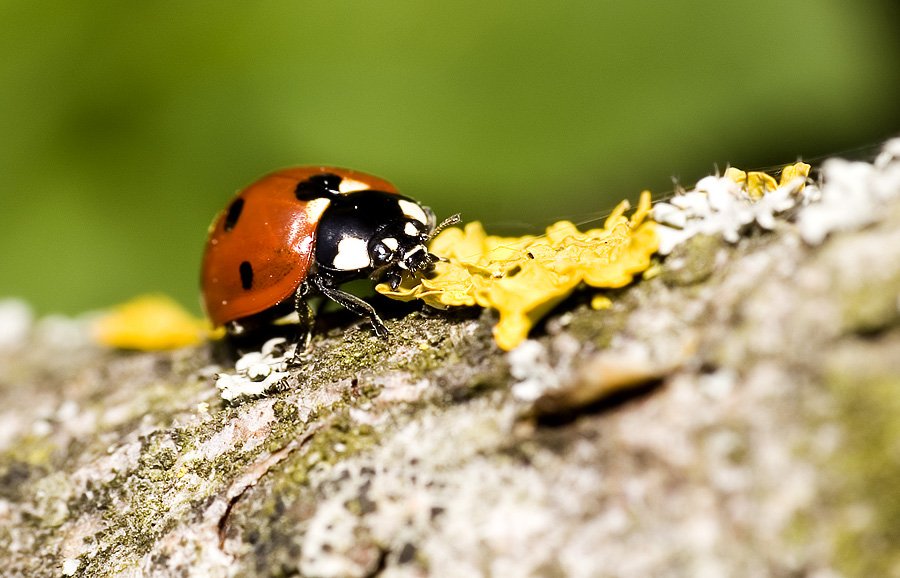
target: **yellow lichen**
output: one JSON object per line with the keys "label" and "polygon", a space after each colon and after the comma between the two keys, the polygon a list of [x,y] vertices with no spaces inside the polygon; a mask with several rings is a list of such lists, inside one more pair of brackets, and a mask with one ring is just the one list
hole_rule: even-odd
{"label": "yellow lichen", "polygon": [[811,168],[809,164],[802,162],[797,162],[792,165],[788,165],[782,170],[779,181],[779,186],[784,186],[792,180],[796,178],[802,178],[804,182],[798,190],[802,190],[805,185],[805,181],[808,176]]}
{"label": "yellow lichen", "polygon": [[[648,220],[651,203],[649,192],[644,191],[633,215],[629,218],[624,215],[630,204],[624,200],[606,220],[603,227],[582,232],[571,222],[561,221],[549,226],[543,236],[503,237],[488,235],[479,222],[468,223],[464,228],[450,228],[439,234],[432,242],[430,251],[447,260],[437,263],[431,275],[414,280],[406,280],[396,291],[381,283],[376,289],[381,293],[400,300],[421,299],[435,308],[476,305],[497,310],[501,319],[494,329],[495,340],[503,350],[512,349],[525,339],[532,326],[582,283],[599,288],[617,288],[628,284],[638,274],[647,269],[658,244],[653,221]],[[596,300],[597,306],[602,307],[602,300]]]}
{"label": "yellow lichen", "polygon": [[[724,176],[739,184],[746,192],[750,198],[757,200],[761,198],[767,193],[785,185],[795,178],[800,177],[805,178],[809,175],[810,165],[802,162],[797,162],[782,169],[779,181],[767,173],[756,171],[747,172],[733,167],[726,169]],[[801,184],[796,191],[802,190],[805,185]]]}
{"label": "yellow lichen", "polygon": [[98,318],[93,324],[92,333],[95,340],[102,345],[115,348],[141,350],[158,350],[171,349],[196,344],[210,336],[209,324],[192,316],[171,298],[161,295],[143,295],[116,306]]}
{"label": "yellow lichen", "polygon": [[729,167],[725,170],[724,177],[729,179],[741,185],[745,185],[747,181],[747,173],[744,171],[735,167]]}
{"label": "yellow lichen", "polygon": [[591,301],[591,307],[596,310],[604,310],[610,308],[612,305],[612,300],[608,297],[602,294],[598,294],[593,297]]}

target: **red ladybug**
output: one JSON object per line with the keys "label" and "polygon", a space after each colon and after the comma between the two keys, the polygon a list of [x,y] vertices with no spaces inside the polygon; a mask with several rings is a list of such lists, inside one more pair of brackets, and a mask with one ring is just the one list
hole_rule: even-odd
{"label": "red ladybug", "polygon": [[393,184],[374,176],[351,170],[327,167],[301,167],[281,170],[264,177],[240,192],[218,216],[210,228],[202,263],[201,284],[205,309],[215,326],[224,325],[230,334],[237,335],[265,324],[295,309],[299,313],[302,324],[308,328],[312,319],[306,297],[321,295],[370,320],[377,335],[386,335],[388,331],[372,306],[365,301],[340,289],[340,285],[354,279],[368,278],[387,281],[396,289],[404,273],[428,269],[438,258],[428,252],[426,244],[438,229],[459,219],[453,216],[436,228],[433,211],[412,199],[399,194]]}

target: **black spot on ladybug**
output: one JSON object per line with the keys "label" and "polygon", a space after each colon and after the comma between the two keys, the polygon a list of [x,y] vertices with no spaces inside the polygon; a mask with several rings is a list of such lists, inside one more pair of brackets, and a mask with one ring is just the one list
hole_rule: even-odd
{"label": "black spot on ladybug", "polygon": [[232,230],[235,226],[242,212],[244,204],[244,199],[239,197],[231,203],[228,209],[224,224],[224,230],[227,232]]}
{"label": "black spot on ladybug", "polygon": [[239,267],[239,271],[241,279],[242,286],[244,290],[249,290],[252,288],[253,280],[253,270],[251,264],[247,261],[243,261]]}
{"label": "black spot on ladybug", "polygon": [[295,194],[298,200],[307,201],[317,198],[334,196],[340,194],[339,186],[342,180],[340,176],[330,173],[318,174],[298,183],[295,189]]}

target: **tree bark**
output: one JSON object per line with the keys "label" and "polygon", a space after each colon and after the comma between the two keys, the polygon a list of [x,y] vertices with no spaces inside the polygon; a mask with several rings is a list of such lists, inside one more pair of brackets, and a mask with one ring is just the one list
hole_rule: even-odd
{"label": "tree bark", "polygon": [[820,245],[806,245],[791,218],[780,218],[772,232],[750,229],[735,245],[711,236],[696,236],[662,261],[655,276],[613,293],[611,309],[592,311],[588,291],[578,292],[533,331],[532,338],[507,355],[492,343],[492,312],[404,310],[388,320],[389,340],[376,339],[367,325],[341,322],[319,334],[273,393],[232,404],[220,399],[213,374],[225,370],[209,345],[163,353],[115,352],[91,344],[82,320],[47,318],[29,324],[0,350],[0,558],[3,576],[762,576],[900,576],[900,217],[897,195],[878,209],[877,223],[833,235]]}

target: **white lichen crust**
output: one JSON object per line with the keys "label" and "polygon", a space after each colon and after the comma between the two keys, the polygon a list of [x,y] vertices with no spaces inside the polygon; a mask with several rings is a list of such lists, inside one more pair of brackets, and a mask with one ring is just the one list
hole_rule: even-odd
{"label": "white lichen crust", "polygon": [[807,205],[798,217],[798,226],[803,239],[810,244],[819,244],[832,232],[854,230],[876,222],[885,206],[900,196],[900,137],[887,142],[873,163],[845,160],[837,158],[828,159],[821,165],[822,185],[810,188],[805,196]]}
{"label": "white lichen crust", "polygon": [[239,399],[257,397],[262,395],[269,391],[290,374],[286,370],[294,355],[295,345],[287,345],[285,338],[273,338],[264,343],[259,352],[249,352],[236,361],[233,372],[221,372],[216,374],[216,386],[220,391],[222,399],[231,402]]}
{"label": "white lichen crust", "polygon": [[900,138],[887,142],[873,163],[838,159],[827,159],[822,165],[818,182],[806,182],[806,178],[794,177],[758,197],[749,193],[746,185],[726,176],[709,176],[702,179],[692,189],[677,194],[666,202],[660,202],[654,207],[652,216],[659,224],[660,254],[668,255],[679,245],[699,234],[721,236],[730,243],[736,243],[752,225],[768,231],[774,229],[778,217],[795,221],[802,237],[809,244],[818,245],[832,232],[856,229],[875,222],[884,205],[896,198],[900,189]]}

